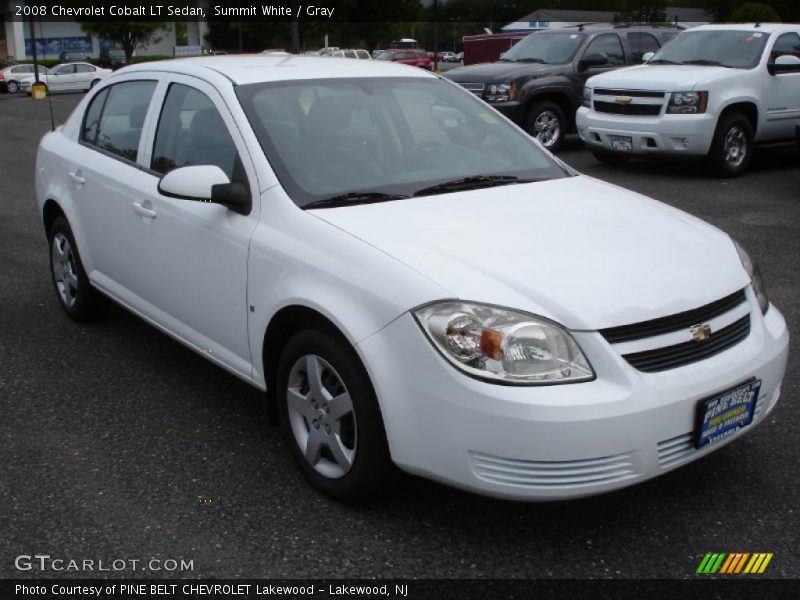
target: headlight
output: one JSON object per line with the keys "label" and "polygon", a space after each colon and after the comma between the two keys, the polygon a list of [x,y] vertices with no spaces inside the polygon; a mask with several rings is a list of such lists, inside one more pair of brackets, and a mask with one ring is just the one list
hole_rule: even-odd
{"label": "headlight", "polygon": [[762,314],[766,313],[769,306],[769,302],[763,280],[759,269],[756,263],[750,257],[746,251],[734,240],[734,244],[744,267],[750,277],[753,290],[757,298]]}
{"label": "headlight", "polygon": [[414,311],[414,315],[426,335],[445,358],[459,369],[471,375],[492,381],[517,384],[539,384],[587,381],[594,378],[594,372],[577,344],[568,332],[556,324],[540,317],[499,307],[456,301],[443,301],[420,307]]}
{"label": "headlight", "polygon": [[492,84],[487,86],[485,100],[490,101],[500,102],[507,101],[512,101],[516,99],[517,93],[516,86],[513,82],[509,84]]}
{"label": "headlight", "polygon": [[667,113],[674,114],[689,114],[704,113],[707,107],[708,93],[703,91],[697,92],[691,90],[686,92],[673,92],[671,93],[667,109]]}
{"label": "headlight", "polygon": [[592,89],[584,86],[582,101],[582,106],[589,108],[591,108],[591,103]]}

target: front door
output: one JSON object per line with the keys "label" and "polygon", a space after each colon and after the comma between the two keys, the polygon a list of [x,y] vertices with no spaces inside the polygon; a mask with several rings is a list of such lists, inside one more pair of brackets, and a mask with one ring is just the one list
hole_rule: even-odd
{"label": "front door", "polygon": [[[800,71],[771,74],[765,69],[763,75],[765,82],[766,121],[763,134],[759,136],[759,141],[778,140],[794,138],[796,134],[796,128],[800,123]],[[774,62],[777,57],[784,55],[792,55],[800,58],[800,32],[789,32],[780,35],[776,40],[771,50],[769,62]]]}

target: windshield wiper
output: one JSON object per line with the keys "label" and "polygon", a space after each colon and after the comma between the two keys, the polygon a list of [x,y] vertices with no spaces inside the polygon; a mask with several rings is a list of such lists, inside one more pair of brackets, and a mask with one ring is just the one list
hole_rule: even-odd
{"label": "windshield wiper", "polygon": [[678,63],[678,62],[666,59],[658,59],[654,60],[651,60],[644,64],[684,64],[682,63]]}
{"label": "windshield wiper", "polygon": [[683,61],[679,64],[693,65],[712,66],[722,66],[720,67],[730,68],[729,66],[722,63],[718,61],[702,59],[697,59],[693,60]]}
{"label": "windshield wiper", "polygon": [[313,201],[303,206],[303,209],[316,208],[331,208],[357,204],[366,204],[394,200],[405,199],[410,197],[406,195],[394,194],[379,192],[349,192]]}
{"label": "windshield wiper", "polygon": [[462,178],[438,184],[418,190],[412,195],[415,197],[444,193],[492,187],[496,186],[535,182],[535,179],[521,179],[515,176],[501,175],[480,175],[476,176]]}
{"label": "windshield wiper", "polygon": [[539,58],[520,58],[515,60],[519,61],[517,62],[533,63],[537,63],[546,64],[544,60]]}

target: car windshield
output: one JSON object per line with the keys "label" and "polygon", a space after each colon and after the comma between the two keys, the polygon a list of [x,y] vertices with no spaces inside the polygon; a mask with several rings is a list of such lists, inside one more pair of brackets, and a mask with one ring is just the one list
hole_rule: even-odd
{"label": "car windshield", "polygon": [[769,35],[765,32],[757,31],[707,30],[703,31],[687,31],[680,34],[653,56],[649,64],[688,64],[748,69],[753,67],[758,63]]}
{"label": "car windshield", "polygon": [[581,33],[565,33],[553,33],[531,34],[520,41],[504,54],[500,61],[521,62],[529,62],[549,64],[564,64],[570,62],[580,46],[585,36]]}
{"label": "car windshield", "polygon": [[251,84],[237,87],[237,93],[262,147],[284,188],[300,207],[348,194],[353,199],[366,196],[372,201],[429,193],[428,188],[436,188],[438,193],[457,190],[444,188],[451,184],[462,189],[565,177],[572,173],[543,151],[524,133],[511,125],[480,100],[450,83],[434,79],[393,77],[389,78],[314,80]]}

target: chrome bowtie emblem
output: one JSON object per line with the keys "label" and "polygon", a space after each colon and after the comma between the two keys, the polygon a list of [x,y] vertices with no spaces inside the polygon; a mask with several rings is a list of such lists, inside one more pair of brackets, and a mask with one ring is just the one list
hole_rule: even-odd
{"label": "chrome bowtie emblem", "polygon": [[631,103],[632,102],[632,98],[628,96],[617,96],[614,101],[618,104],[623,105],[627,105]]}
{"label": "chrome bowtie emblem", "polygon": [[690,330],[690,337],[692,341],[697,342],[702,342],[706,341],[710,338],[712,331],[710,325],[706,324],[699,324],[694,326]]}

